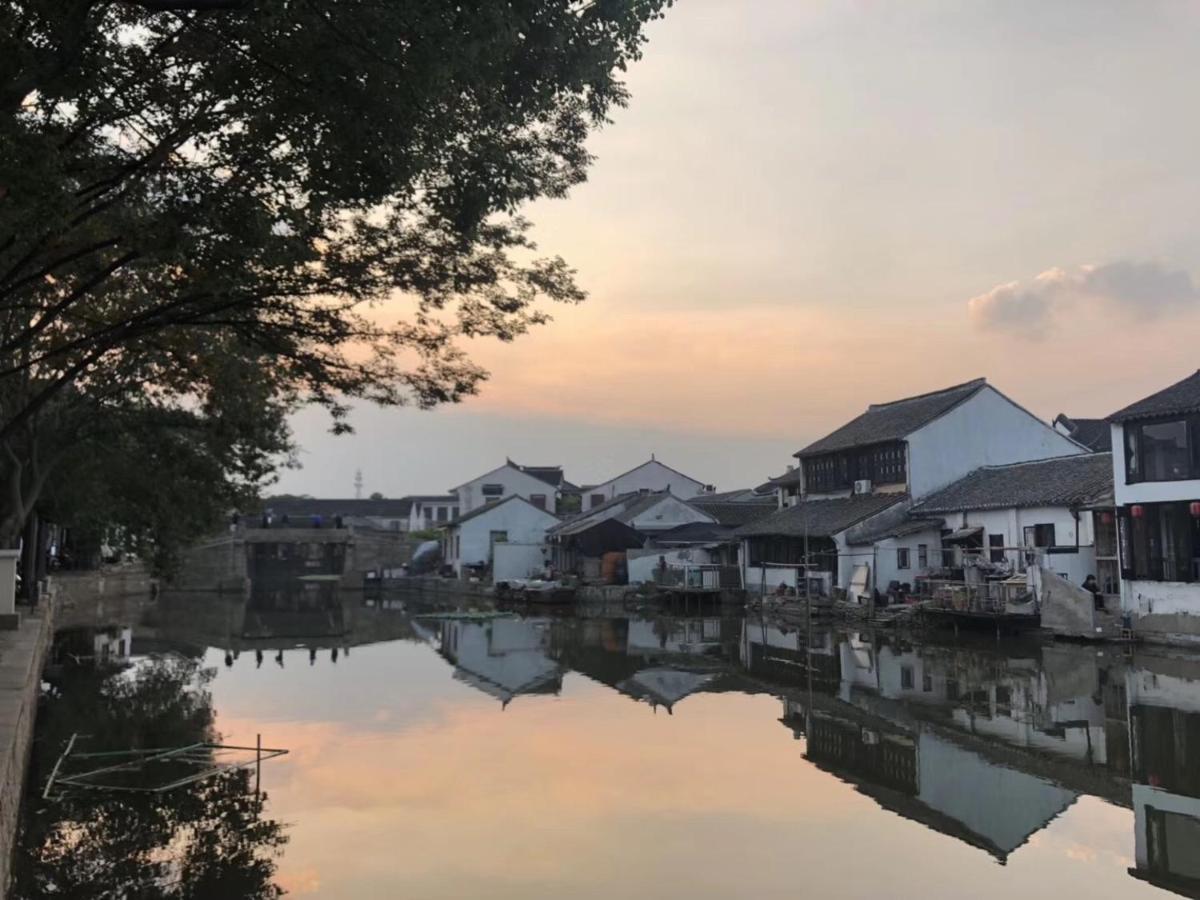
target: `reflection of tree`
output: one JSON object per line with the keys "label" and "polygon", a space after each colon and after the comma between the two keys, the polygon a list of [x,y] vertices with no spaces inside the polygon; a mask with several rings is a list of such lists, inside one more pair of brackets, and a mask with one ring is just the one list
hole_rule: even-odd
{"label": "reflection of tree", "polygon": [[72,731],[88,735],[87,751],[180,746],[214,739],[211,699],[205,686],[213,675],[192,660],[162,659],[142,666],[134,673],[104,674],[85,669],[71,670],[59,686],[44,693],[40,712],[24,831],[15,864],[14,898],[44,897],[197,900],[204,898],[276,898],[283,892],[271,883],[276,857],[286,840],[280,823],[262,817],[265,799],[251,792],[249,771],[234,772],[163,793],[76,791],[42,802],[39,790]]}

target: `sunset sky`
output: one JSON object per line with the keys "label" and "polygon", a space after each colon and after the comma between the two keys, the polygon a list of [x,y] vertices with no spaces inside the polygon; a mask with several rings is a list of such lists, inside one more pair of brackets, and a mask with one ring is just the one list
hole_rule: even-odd
{"label": "sunset sky", "polygon": [[362,468],[366,490],[389,494],[440,492],[504,461],[563,465],[576,483],[600,481],[657,453],[660,459],[721,489],[749,486],[783,470],[791,452],[874,403],[983,376],[1038,415],[1102,416],[1197,369],[1200,278],[1200,123],[1192,109],[1200,65],[1194,42],[1200,6],[1174,2],[835,2],[683,0],[652,28],[644,59],[628,73],[633,102],[589,142],[597,158],[589,182],[562,199],[526,209],[543,252],[565,256],[591,297],[583,306],[554,309],[555,321],[511,345],[478,342],[470,350],[493,374],[478,398],[438,411],[358,409],[355,437],[331,438],[323,415],[305,412],[294,421],[304,468],[284,474],[279,489],[322,496],[352,495],[355,468]]}

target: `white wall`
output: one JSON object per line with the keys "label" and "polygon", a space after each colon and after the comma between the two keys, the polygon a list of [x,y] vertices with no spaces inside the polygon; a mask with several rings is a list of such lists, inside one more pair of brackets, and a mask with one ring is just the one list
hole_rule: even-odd
{"label": "white wall", "polygon": [[493,582],[506,581],[539,577],[544,569],[548,553],[545,543],[502,543],[494,546],[493,575]]}
{"label": "white wall", "polygon": [[[458,496],[461,513],[466,513],[495,500],[502,499],[515,495],[528,499],[532,495],[541,494],[547,497],[547,510],[552,513],[555,509],[556,488],[510,465],[507,464],[463,484],[454,489]],[[499,484],[503,486],[503,493],[498,497],[483,497],[483,484]]]}
{"label": "white wall", "polygon": [[1162,615],[1183,614],[1200,617],[1200,584],[1191,584],[1179,582],[1131,580],[1122,579],[1122,604],[1124,609],[1137,615]]}
{"label": "white wall", "polygon": [[627,550],[628,579],[630,584],[654,582],[654,572],[658,567],[660,557],[665,557],[668,567],[682,567],[690,565],[704,565],[712,563],[712,556],[708,550],[697,548],[688,548],[637,550]]}
{"label": "white wall", "polygon": [[[947,528],[980,527],[984,528],[983,551],[986,556],[988,548],[988,535],[999,534],[1004,535],[1004,546],[1011,548],[1024,546],[1024,528],[1040,524],[1053,524],[1055,528],[1055,545],[1061,547],[1076,546],[1076,532],[1078,532],[1079,554],[1045,554],[1042,559],[1045,567],[1079,585],[1087,574],[1095,574],[1094,535],[1092,512],[1080,511],[1078,523],[1067,507],[1031,507],[1022,509],[978,510],[944,515]],[[1010,550],[1006,556],[1018,569],[1022,567],[1019,552]]]}
{"label": "white wall", "polygon": [[626,493],[643,491],[651,492],[668,490],[677,497],[689,499],[702,493],[704,489],[703,483],[674,471],[655,460],[651,460],[633,470],[585,491],[582,497],[582,511],[588,511],[592,505],[592,494],[603,494],[606,500]]}
{"label": "white wall", "polygon": [[544,544],[546,530],[558,521],[556,517],[521,500],[511,500],[464,522],[450,530],[448,560],[453,566],[456,573],[461,576],[463,567],[487,562],[489,558],[491,531],[503,531],[507,533],[507,541],[519,544]]}
{"label": "white wall", "polygon": [[980,756],[925,732],[920,735],[918,745],[919,773],[919,798],[922,802],[960,822],[972,831],[987,838],[1003,851],[1012,852],[1074,802],[1077,794],[1017,770],[992,764]]}
{"label": "white wall", "polygon": [[1019,408],[990,386],[986,386],[972,397],[949,412],[909,435],[909,489],[915,500],[954,482],[980,466],[995,465],[1083,453],[1084,449],[1056,431],[1051,426]]}
{"label": "white wall", "polygon": [[[940,565],[941,534],[937,528],[878,542],[875,546],[876,571],[874,575],[876,589],[886,593],[890,581],[912,584],[917,575],[923,575]],[[901,547],[909,550],[909,568],[904,570],[898,569],[898,551]],[[927,549],[927,565],[921,568],[917,547],[923,544]],[[849,548],[854,551],[871,551],[870,547],[856,545]],[[871,562],[868,557],[858,561]]]}

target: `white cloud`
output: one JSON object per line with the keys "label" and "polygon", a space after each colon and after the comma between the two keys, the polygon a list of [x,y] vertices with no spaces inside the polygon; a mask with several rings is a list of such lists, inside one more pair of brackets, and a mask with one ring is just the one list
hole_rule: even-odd
{"label": "white cloud", "polygon": [[1197,308],[1200,294],[1190,275],[1185,270],[1169,269],[1155,262],[1119,261],[1099,266],[1082,266],[1070,271],[1057,267],[1043,272],[1027,283],[1014,282],[998,285],[986,293],[968,300],[968,312],[973,322],[980,328],[1034,334],[1047,330],[1073,308],[1090,304],[1083,312],[1111,311],[1122,312],[1144,318]]}

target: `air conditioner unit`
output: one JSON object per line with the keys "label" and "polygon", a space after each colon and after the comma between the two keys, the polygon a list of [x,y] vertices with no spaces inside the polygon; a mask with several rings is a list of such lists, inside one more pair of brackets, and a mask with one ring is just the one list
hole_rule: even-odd
{"label": "air conditioner unit", "polygon": [[871,493],[872,487],[872,482],[869,480],[858,480],[854,482],[854,494],[867,494]]}

